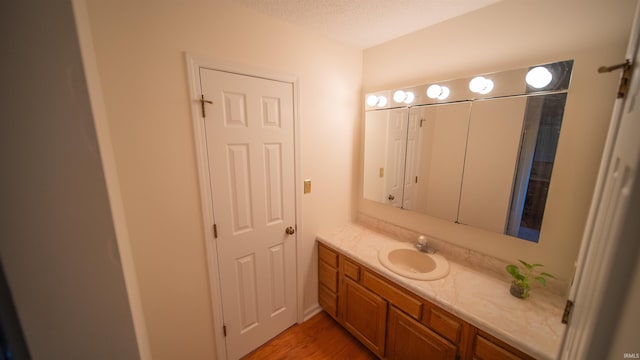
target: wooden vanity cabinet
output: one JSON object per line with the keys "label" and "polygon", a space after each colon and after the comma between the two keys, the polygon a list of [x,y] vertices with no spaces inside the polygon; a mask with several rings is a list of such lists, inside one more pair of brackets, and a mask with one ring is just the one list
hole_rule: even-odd
{"label": "wooden vanity cabinet", "polygon": [[381,359],[421,359],[508,360],[519,359],[532,360],[533,358],[492,336],[467,323],[436,305],[414,294],[346,256],[318,243],[319,300],[320,306]]}

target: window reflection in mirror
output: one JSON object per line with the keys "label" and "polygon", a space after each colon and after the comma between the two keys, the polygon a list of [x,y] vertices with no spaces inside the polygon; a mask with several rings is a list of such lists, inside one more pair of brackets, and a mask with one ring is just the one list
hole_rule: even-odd
{"label": "window reflection in mirror", "polygon": [[528,97],[525,118],[525,129],[520,150],[517,173],[514,189],[507,233],[509,235],[536,242],[538,241],[557,147],[567,94],[563,93]]}

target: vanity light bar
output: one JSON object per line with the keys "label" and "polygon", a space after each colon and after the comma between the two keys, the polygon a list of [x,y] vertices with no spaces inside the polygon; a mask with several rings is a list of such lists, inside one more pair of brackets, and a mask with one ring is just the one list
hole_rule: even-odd
{"label": "vanity light bar", "polygon": [[493,98],[498,97],[545,93],[568,90],[573,66],[573,60],[566,60],[557,62],[503,71],[467,78],[463,78],[393,90],[379,91],[365,95],[365,104],[367,109],[371,110],[384,108],[405,107],[410,106]]}

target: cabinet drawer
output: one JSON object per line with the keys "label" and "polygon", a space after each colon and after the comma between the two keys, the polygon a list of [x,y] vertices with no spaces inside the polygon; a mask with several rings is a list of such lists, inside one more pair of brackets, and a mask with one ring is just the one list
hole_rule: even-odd
{"label": "cabinet drawer", "polygon": [[397,307],[416,319],[421,319],[423,305],[421,301],[415,297],[408,294],[400,290],[395,286],[377,276],[365,269],[363,272],[363,284],[370,289],[393,304]]}
{"label": "cabinet drawer", "polygon": [[518,357],[504,349],[492,343],[488,340],[483,337],[477,335],[475,345],[474,358],[480,359],[484,359],[507,360],[515,360],[519,359]]}
{"label": "cabinet drawer", "polygon": [[337,297],[336,293],[330,290],[326,287],[320,284],[319,289],[318,298],[319,304],[325,311],[335,318],[337,318]]}
{"label": "cabinet drawer", "polygon": [[338,285],[338,273],[337,269],[331,267],[325,262],[319,261],[318,275],[319,279],[319,283],[335,293],[337,293]]}
{"label": "cabinet drawer", "polygon": [[324,262],[328,265],[332,267],[337,269],[338,265],[338,256],[336,252],[328,248],[324,245],[320,244],[318,244],[318,249],[319,259]]}
{"label": "cabinet drawer", "polygon": [[342,264],[343,268],[344,275],[356,281],[360,281],[360,267],[359,265],[355,263],[350,261],[349,259],[343,258]]}
{"label": "cabinet drawer", "polygon": [[460,339],[462,327],[462,321],[447,312],[427,303],[425,306],[422,322],[452,342],[457,344]]}
{"label": "cabinet drawer", "polygon": [[529,360],[533,358],[512,347],[493,337],[479,330],[474,339],[474,343],[473,358],[483,360],[522,360],[524,359]]}

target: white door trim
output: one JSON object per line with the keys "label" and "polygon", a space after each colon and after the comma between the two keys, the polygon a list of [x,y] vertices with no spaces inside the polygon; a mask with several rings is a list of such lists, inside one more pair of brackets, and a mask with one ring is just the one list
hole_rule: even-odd
{"label": "white door trim", "polygon": [[[201,115],[201,106],[199,100],[201,96],[199,68],[205,68],[289,83],[293,85],[294,123],[294,148],[295,210],[297,233],[302,235],[301,195],[302,191],[300,147],[299,94],[299,79],[295,76],[262,69],[257,69],[242,65],[223,64],[206,58],[185,53],[185,58],[187,67],[195,145],[203,222],[203,233],[205,241],[214,329],[217,358],[226,359],[226,345],[223,332],[223,318],[217,255],[217,251],[213,234],[213,217],[212,198],[208,165],[205,130]],[[303,297],[303,287],[300,271],[296,271],[297,323],[304,322]],[[300,266],[302,259],[301,255],[300,236],[296,236],[296,269]]]}

